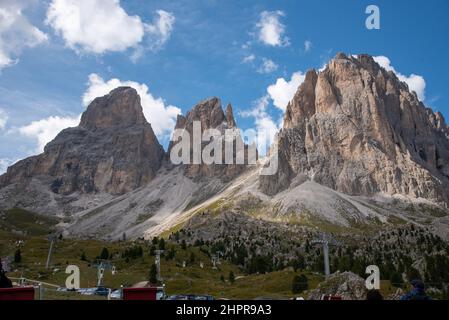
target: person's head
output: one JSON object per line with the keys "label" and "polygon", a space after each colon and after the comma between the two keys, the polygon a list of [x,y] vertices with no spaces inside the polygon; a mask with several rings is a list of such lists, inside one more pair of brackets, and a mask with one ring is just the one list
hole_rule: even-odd
{"label": "person's head", "polygon": [[383,297],[379,291],[374,289],[373,290],[369,290],[367,293],[367,295],[366,299],[369,300],[383,300]]}
{"label": "person's head", "polygon": [[419,279],[415,279],[411,281],[411,284],[413,287],[414,288],[421,291],[424,291],[425,287],[424,283],[420,280]]}

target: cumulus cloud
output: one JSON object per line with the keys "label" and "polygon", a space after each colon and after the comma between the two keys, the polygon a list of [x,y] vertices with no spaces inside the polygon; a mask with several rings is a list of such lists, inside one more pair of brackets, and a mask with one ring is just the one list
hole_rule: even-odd
{"label": "cumulus cloud", "polygon": [[278,78],[275,84],[270,85],[267,89],[269,96],[273,101],[274,106],[275,106],[284,112],[289,101],[291,101],[298,88],[303,82],[305,79],[305,74],[299,71],[292,74],[290,81],[287,81],[283,78]]}
{"label": "cumulus cloud", "polygon": [[309,52],[312,48],[313,47],[313,43],[309,40],[306,40],[304,43],[304,50],[305,52]]}
{"label": "cumulus cloud", "polygon": [[16,64],[21,53],[26,48],[32,48],[48,40],[47,35],[29,22],[29,20],[22,13],[26,2],[14,0],[2,0],[0,3],[0,69]]}
{"label": "cumulus cloud", "polygon": [[267,88],[267,94],[254,101],[252,109],[238,113],[243,117],[250,117],[254,118],[254,122],[258,132],[258,137],[257,146],[259,151],[262,155],[266,154],[267,149],[274,141],[275,136],[282,126],[283,117],[282,116],[276,121],[268,110],[270,106],[270,101],[272,101],[274,106],[284,112],[289,101],[291,101],[299,86],[304,82],[305,74],[299,71],[293,73],[289,81],[279,77],[276,82]]}
{"label": "cumulus cloud", "polygon": [[119,0],[52,0],[47,12],[46,23],[52,27],[58,35],[62,37],[68,47],[79,52],[101,54],[108,51],[116,52],[124,51],[129,48],[136,48],[139,55],[143,49],[140,45],[146,34],[151,42],[149,46],[153,49],[160,48],[169,38],[174,21],[174,16],[170,13],[160,10],[156,12],[158,16],[152,24],[145,24],[138,15],[129,15],[121,6]]}
{"label": "cumulus cloud", "polygon": [[261,155],[265,155],[267,153],[268,149],[273,142],[275,137],[281,126],[281,120],[276,122],[267,111],[269,104],[270,95],[266,95],[254,101],[253,109],[246,111],[241,111],[239,114],[243,117],[250,117],[254,118],[255,125],[257,130],[257,142],[256,142],[258,150]]}
{"label": "cumulus cloud", "polygon": [[157,16],[152,24],[146,24],[145,29],[152,38],[153,40],[150,44],[151,49],[154,50],[158,49],[166,43],[170,37],[175,21],[175,17],[172,13],[162,10],[157,10]]}
{"label": "cumulus cloud", "polygon": [[252,54],[245,56],[243,59],[243,63],[249,63],[254,61],[256,57],[255,56],[254,54]]}
{"label": "cumulus cloud", "polygon": [[131,56],[131,60],[136,63],[144,54],[147,49],[154,52],[160,50],[169,39],[172,31],[175,20],[174,14],[162,10],[158,10],[157,13],[158,16],[155,18],[153,24],[144,24],[145,28],[146,36],[149,39],[145,41],[145,44],[140,44],[136,46],[135,50]]}
{"label": "cumulus cloud", "polygon": [[289,45],[289,39],[284,35],[285,31],[285,24],[281,23],[280,19],[285,16],[284,12],[278,10],[276,11],[263,11],[260,16],[260,19],[256,26],[258,30],[258,39],[263,43],[270,46],[285,46]]}
{"label": "cumulus cloud", "polygon": [[43,152],[44,148],[46,144],[54,139],[58,134],[62,130],[70,127],[74,127],[78,125],[80,121],[80,116],[68,117],[52,116],[47,118],[31,122],[31,123],[25,126],[18,128],[19,133],[25,136],[37,140],[37,147],[35,152],[39,153]]}
{"label": "cumulus cloud", "polygon": [[263,57],[261,66],[258,68],[257,72],[263,74],[265,74],[273,72],[277,70],[278,69],[278,65],[273,61],[270,59],[264,58]]}
{"label": "cumulus cloud", "polygon": [[0,130],[4,129],[8,120],[8,116],[6,112],[2,109],[0,109]]}
{"label": "cumulus cloud", "polygon": [[421,101],[425,101],[425,93],[426,83],[423,77],[419,75],[413,74],[409,76],[404,75],[397,71],[395,69],[391,64],[390,58],[383,56],[377,56],[373,58],[379,65],[388,71],[393,71],[396,75],[400,81],[406,82],[410,90],[415,91],[418,97]]}
{"label": "cumulus cloud", "polygon": [[52,0],[48,9],[46,23],[52,27],[64,40],[67,46],[75,50],[80,50],[99,54],[108,51],[123,51],[138,44],[142,39],[144,35],[144,25],[139,16],[129,16],[121,6],[118,0]]}
{"label": "cumulus cloud", "polygon": [[283,119],[282,116],[276,121],[274,117],[269,113],[270,101],[272,101],[274,106],[284,113],[288,102],[291,101],[298,88],[305,81],[305,74],[299,71],[293,73],[289,81],[279,77],[276,82],[267,88],[267,94],[254,101],[252,109],[238,113],[243,117],[249,117],[254,118],[254,123],[258,133],[257,146],[260,153],[262,155],[266,154],[267,149],[274,141],[276,135],[282,126]]}
{"label": "cumulus cloud", "polygon": [[84,106],[86,106],[97,97],[106,95],[107,94],[114,89],[121,86],[129,86],[135,88],[140,97],[144,115],[149,123],[151,124],[154,131],[157,136],[162,139],[170,135],[176,123],[177,115],[181,113],[180,109],[171,105],[166,105],[165,101],[161,98],[156,98],[150,93],[147,85],[132,81],[124,81],[114,78],[106,81],[97,74],[93,74],[89,75],[88,88],[82,97]]}
{"label": "cumulus cloud", "polygon": [[16,160],[14,160],[7,158],[0,158],[0,175],[1,175],[7,171],[7,168],[16,162]]}
{"label": "cumulus cloud", "polygon": [[[153,130],[159,139],[164,139],[169,137],[176,123],[177,115],[181,113],[180,109],[171,105],[166,105],[162,98],[155,98],[149,91],[147,85],[138,83],[133,81],[124,81],[114,78],[106,81],[97,74],[90,74],[88,81],[88,87],[82,97],[82,102],[85,107],[96,98],[107,94],[114,89],[121,86],[126,86],[133,87],[138,93],[140,97],[144,115],[149,123],[151,123]],[[58,133],[64,129],[77,126],[81,120],[81,115],[69,116],[64,117],[58,116],[53,116],[43,119],[34,121],[27,125],[13,129],[24,136],[37,140],[37,147],[35,152],[40,153],[44,150],[45,145],[56,137]]]}

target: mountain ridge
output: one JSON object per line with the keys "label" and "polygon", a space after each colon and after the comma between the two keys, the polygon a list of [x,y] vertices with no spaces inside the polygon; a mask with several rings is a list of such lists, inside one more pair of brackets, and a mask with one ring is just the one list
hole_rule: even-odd
{"label": "mountain ridge", "polygon": [[[108,95],[95,99],[83,115],[79,127],[64,130],[45,149],[44,154],[26,159],[9,168],[7,173],[0,177],[0,209],[19,207],[45,214],[68,218],[61,226],[70,236],[118,239],[125,231],[129,237],[152,237],[186,224],[197,215],[212,211],[221,214],[235,213],[276,223],[305,223],[313,226],[329,224],[342,228],[380,228],[398,221],[432,226],[437,233],[447,236],[449,228],[447,204],[449,198],[447,174],[449,170],[449,130],[441,113],[430,111],[394,74],[383,69],[369,55],[349,56],[339,54],[321,71],[310,70],[286,109],[283,126],[276,141],[279,152],[279,170],[274,176],[260,176],[259,171],[271,158],[260,159],[256,165],[192,164],[173,165],[169,160],[170,152],[177,142],[172,141],[165,153],[143,115],[138,96],[134,89],[126,87],[117,88]],[[178,115],[175,128],[192,133],[193,121],[199,121],[202,130],[215,129],[222,133],[227,129],[237,129],[231,104],[224,111],[219,98],[213,97],[199,102],[185,115]],[[71,176],[66,160],[76,159],[89,170],[79,170]],[[108,163],[101,155],[111,147],[115,145],[114,161]],[[79,156],[90,153],[94,164]],[[142,145],[148,153],[141,153]]]}

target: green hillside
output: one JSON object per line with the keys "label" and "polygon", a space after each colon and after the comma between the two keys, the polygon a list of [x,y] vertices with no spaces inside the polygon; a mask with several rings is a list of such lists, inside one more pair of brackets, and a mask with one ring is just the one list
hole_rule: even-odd
{"label": "green hillside", "polygon": [[[213,247],[207,244],[187,245],[179,241],[166,239],[106,242],[95,240],[83,240],[61,239],[56,242],[49,270],[44,269],[50,244],[45,236],[53,229],[56,221],[17,209],[13,209],[3,213],[0,228],[0,256],[13,258],[18,249],[22,260],[11,263],[12,271],[7,275],[16,278],[22,277],[64,287],[66,278],[65,269],[67,265],[74,264],[80,267],[81,275],[81,287],[95,287],[97,280],[97,269],[95,265],[97,259],[106,254],[108,261],[117,268],[118,273],[114,276],[110,270],[105,272],[104,285],[111,288],[118,288],[122,285],[126,287],[149,279],[149,271],[155,259],[154,250],[163,247],[165,251],[161,260],[161,272],[168,295],[181,294],[210,294],[217,298],[234,299],[248,299],[261,298],[288,299],[299,295],[307,296],[306,292],[298,294],[292,294],[292,281],[295,275],[304,274],[308,277],[309,290],[314,288],[324,279],[322,274],[304,270],[295,272],[291,267],[263,274],[248,274],[240,267],[222,259],[217,269],[213,268],[210,253]],[[77,293],[68,293],[56,292],[56,288],[44,284],[46,289],[44,295],[45,299],[103,299],[99,297],[82,296]],[[395,290],[384,280],[382,292],[387,295]],[[235,281],[231,282],[228,277],[232,271]]]}

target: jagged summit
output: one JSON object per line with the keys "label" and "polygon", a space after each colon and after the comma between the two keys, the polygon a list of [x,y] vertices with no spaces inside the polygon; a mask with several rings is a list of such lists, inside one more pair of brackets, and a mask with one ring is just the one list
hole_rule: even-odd
{"label": "jagged summit", "polygon": [[449,204],[449,150],[448,129],[442,116],[425,107],[414,92],[410,92],[408,86],[399,80],[395,74],[381,68],[370,55],[349,56],[339,53],[322,72],[308,71],[304,81],[287,107],[282,131],[279,135],[281,169],[277,176],[262,178],[260,186],[263,191],[274,194],[288,187],[290,181],[299,174],[304,175],[309,179],[344,193],[354,195],[370,195],[381,192],[424,198]]}
{"label": "jagged summit", "polygon": [[7,173],[0,177],[0,188],[12,184],[18,184],[26,188],[32,181],[37,179],[54,193],[58,194],[107,192],[113,194],[122,194],[135,189],[149,182],[155,175],[160,166],[164,152],[151,127],[144,117],[138,94],[134,89],[127,87],[119,87],[107,95],[95,99],[87,108],[81,118],[81,122],[78,127],[66,129],[59,133],[56,138],[47,145],[43,154],[22,160],[8,169]]}
{"label": "jagged summit", "polygon": [[189,111],[187,113],[185,117],[180,116],[178,119],[182,123],[177,123],[176,128],[179,128],[183,122],[190,124],[194,121],[200,121],[202,129],[212,128],[216,128],[220,126],[225,122],[230,127],[235,127],[236,125],[233,115],[232,106],[228,104],[225,114],[222,108],[222,104],[220,99],[216,97],[212,97],[201,101],[197,104]]}
{"label": "jagged summit", "polygon": [[[231,104],[227,104],[226,113],[223,110],[222,104],[220,99],[216,97],[212,97],[201,101],[197,104],[184,116],[178,116],[175,129],[184,129],[189,132],[191,140],[191,145],[193,145],[193,125],[195,121],[200,121],[202,133],[208,129],[218,129],[223,135],[226,129],[238,129],[234,118]],[[185,175],[191,178],[200,179],[203,177],[213,177],[228,181],[235,177],[245,170],[246,166],[243,164],[229,164],[224,164],[224,158],[221,164],[190,164],[185,166]],[[168,155],[176,143],[171,142],[168,149]],[[235,139],[241,139],[240,137]]]}
{"label": "jagged summit", "polygon": [[81,118],[80,127],[88,129],[121,128],[146,124],[147,122],[144,116],[141,105],[140,98],[136,90],[130,87],[118,87],[105,96],[94,99],[83,114]]}
{"label": "jagged summit", "polygon": [[237,127],[236,123],[234,118],[233,111],[231,103],[230,102],[227,106],[226,111],[226,118],[227,124],[231,127]]}

